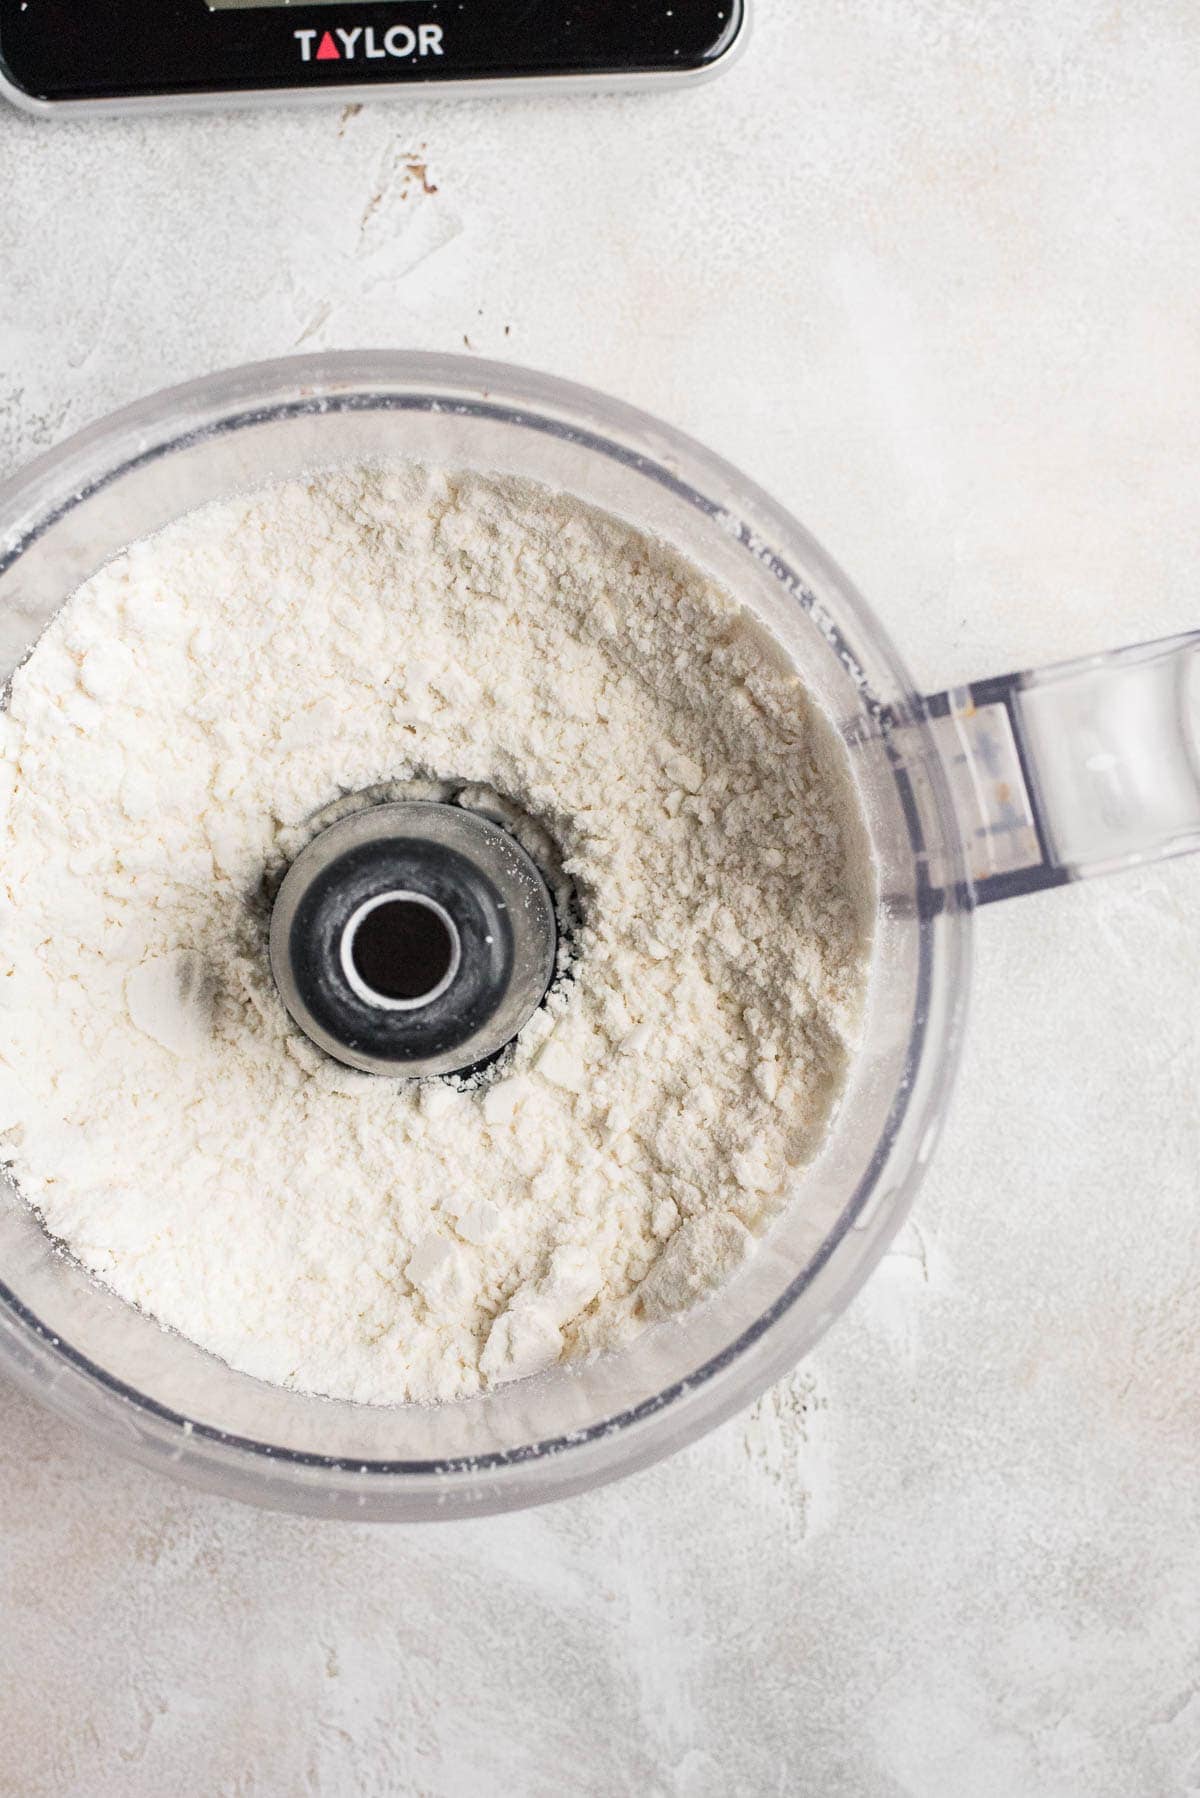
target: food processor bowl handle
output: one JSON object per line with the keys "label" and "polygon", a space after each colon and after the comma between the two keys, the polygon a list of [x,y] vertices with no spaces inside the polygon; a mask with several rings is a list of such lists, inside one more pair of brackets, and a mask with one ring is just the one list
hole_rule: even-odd
{"label": "food processor bowl handle", "polygon": [[[988,679],[924,699],[925,731],[948,779],[962,834],[974,903],[984,903],[1200,849],[1200,630],[1036,670]],[[951,881],[932,856],[926,871],[931,894],[943,893]],[[918,816],[922,810],[921,784],[930,777],[917,766],[913,786]]]}

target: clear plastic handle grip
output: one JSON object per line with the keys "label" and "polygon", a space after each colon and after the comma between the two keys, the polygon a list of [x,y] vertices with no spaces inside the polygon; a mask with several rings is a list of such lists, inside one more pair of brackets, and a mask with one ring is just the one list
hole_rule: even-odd
{"label": "clear plastic handle grip", "polygon": [[1199,631],[1033,671],[994,678],[929,697],[924,702],[960,819],[975,903],[983,903],[1200,849],[1200,635]]}

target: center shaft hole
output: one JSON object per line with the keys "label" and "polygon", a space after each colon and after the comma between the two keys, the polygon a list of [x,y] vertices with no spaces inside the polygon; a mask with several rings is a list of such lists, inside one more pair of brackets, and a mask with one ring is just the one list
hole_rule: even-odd
{"label": "center shaft hole", "polygon": [[354,988],[369,1002],[406,1008],[430,1002],[448,987],[459,967],[460,947],[457,930],[441,906],[416,894],[396,894],[369,903],[349,922],[343,946],[343,964]]}

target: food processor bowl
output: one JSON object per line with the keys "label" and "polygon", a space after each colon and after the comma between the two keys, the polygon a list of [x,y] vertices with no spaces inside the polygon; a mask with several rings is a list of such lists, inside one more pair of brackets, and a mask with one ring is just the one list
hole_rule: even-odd
{"label": "food processor bowl", "polygon": [[[850,1300],[894,1237],[936,1142],[958,1056],[967,998],[972,904],[1200,842],[1200,654],[1195,637],[921,700],[886,633],[843,575],[796,522],[736,470],[677,432],[632,408],[546,376],[467,358],[378,352],[300,358],[227,372],[149,398],[80,433],[0,487],[0,678],[6,682],[65,598],[122,549],[198,505],[337,464],[408,460],[517,476],[570,492],[671,543],[728,588],[770,631],[847,743],[870,831],[878,874],[878,915],[865,1037],[819,1158],[797,1177],[787,1205],[748,1261],[713,1297],[675,1320],[650,1327],[625,1349],[442,1406],[366,1407],[287,1391],[235,1371],[106,1291],[50,1239],[10,1183],[0,1194],[0,1367],[43,1401],[143,1462],[232,1497],[300,1512],[365,1520],[413,1520],[500,1511],[566,1496],[644,1466],[684,1445],[744,1406],[805,1353]],[[1147,823],[1134,785],[1153,788],[1157,812]],[[1107,752],[1115,765],[1093,779],[1080,769]],[[1166,800],[1158,791],[1168,762],[1174,784]]]}

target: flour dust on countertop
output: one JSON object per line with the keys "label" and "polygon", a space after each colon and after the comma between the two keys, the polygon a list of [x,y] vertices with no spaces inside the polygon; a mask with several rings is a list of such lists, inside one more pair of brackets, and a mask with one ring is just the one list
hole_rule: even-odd
{"label": "flour dust on countertop", "polygon": [[[0,1124],[16,1183],[53,1235],[112,1290],[239,1369],[291,1388],[366,1402],[451,1399],[623,1343],[707,1295],[736,1269],[819,1146],[859,1037],[867,980],[875,882],[857,793],[838,737],[747,612],[676,552],[571,497],[508,481],[401,466],[331,472],[205,507],[118,556],[70,599],[13,680],[3,733],[3,885],[0,891]],[[269,974],[264,883],[310,818],[347,793],[423,778],[479,784],[538,821],[555,841],[582,914],[573,968],[482,1083],[408,1082],[357,1074],[324,1058],[289,1021]]]}

